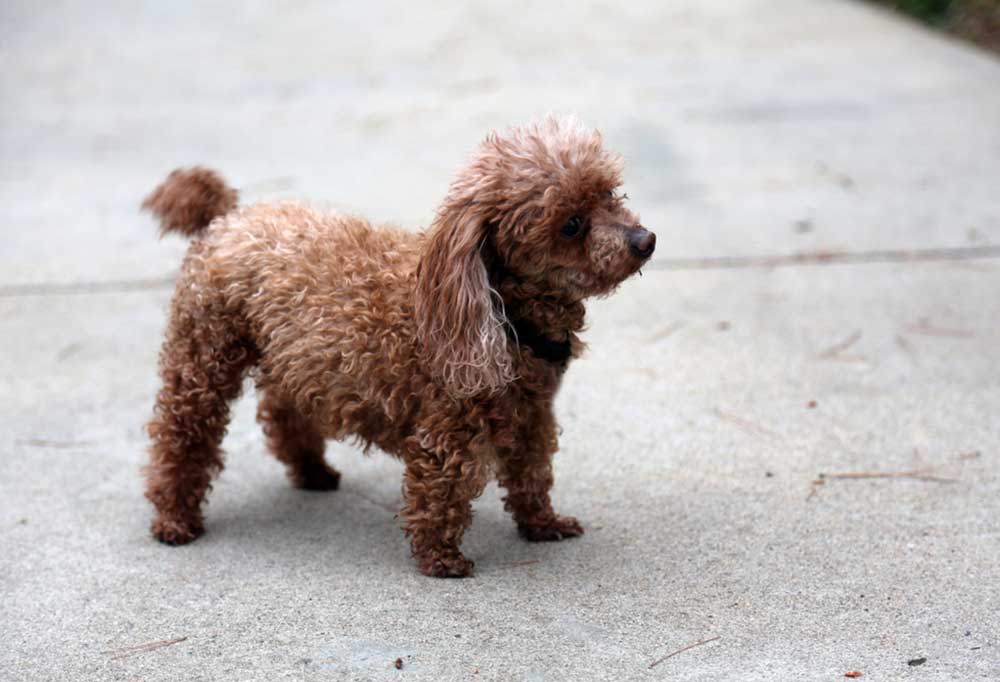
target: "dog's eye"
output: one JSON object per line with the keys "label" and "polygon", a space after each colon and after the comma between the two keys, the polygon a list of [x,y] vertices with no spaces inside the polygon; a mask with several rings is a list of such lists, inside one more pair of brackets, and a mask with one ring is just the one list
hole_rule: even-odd
{"label": "dog's eye", "polygon": [[576,215],[572,215],[561,229],[562,236],[569,238],[573,238],[580,234],[583,224],[582,219]]}

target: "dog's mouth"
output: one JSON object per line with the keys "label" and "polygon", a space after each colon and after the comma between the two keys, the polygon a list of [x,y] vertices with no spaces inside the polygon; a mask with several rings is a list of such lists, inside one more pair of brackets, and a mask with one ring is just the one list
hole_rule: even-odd
{"label": "dog's mouth", "polygon": [[633,264],[634,266],[615,273],[593,273],[573,268],[561,268],[555,273],[560,289],[571,298],[578,300],[593,297],[602,297],[611,294],[623,281],[637,272],[645,264],[646,260]]}

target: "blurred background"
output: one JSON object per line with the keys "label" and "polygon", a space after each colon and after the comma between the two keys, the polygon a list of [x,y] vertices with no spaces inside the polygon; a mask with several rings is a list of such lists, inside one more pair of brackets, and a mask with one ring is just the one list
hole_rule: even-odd
{"label": "blurred background", "polygon": [[[839,679],[855,669],[874,679],[897,679],[919,665],[922,679],[981,679],[999,670],[1000,485],[996,467],[1000,434],[1000,72],[997,1],[697,0],[670,2],[88,2],[3,0],[0,7],[0,629],[6,679],[377,679],[405,673],[416,679],[632,679],[669,673],[677,679]],[[401,467],[386,457],[361,458],[350,444],[330,443],[328,456],[345,475],[341,492],[323,498],[290,489],[253,421],[253,396],[240,401],[226,445],[230,462],[211,497],[206,538],[176,551],[151,541],[140,479],[166,309],[186,241],[158,238],[138,203],[174,167],[201,164],[216,168],[250,201],[293,198],[417,230],[428,224],[455,170],[487,132],[550,113],[575,113],[626,158],[625,192],[659,241],[645,274],[588,308],[590,352],[568,374],[556,408],[564,431],[557,463],[556,508],[582,518],[589,531],[580,541],[544,547],[520,543],[493,487],[483,496],[465,546],[479,577],[463,583],[428,582],[414,572],[396,518]],[[650,666],[672,650],[717,636],[719,640]]]}
{"label": "blurred background", "polygon": [[[135,209],[143,195],[174,167],[200,163],[220,169],[251,200],[296,196],[414,228],[426,224],[456,167],[486,132],[554,112],[576,112],[628,159],[627,188],[644,220],[660,232],[663,258],[800,250],[951,246],[996,239],[986,214],[995,186],[980,149],[997,143],[994,125],[987,140],[964,132],[995,113],[969,97],[993,75],[995,59],[930,35],[884,31],[879,9],[853,2],[832,13],[820,3],[741,1],[722,3],[585,3],[574,6],[464,3],[245,3],[198,3],[180,8],[154,3],[3,3],[3,177],[0,199],[14,228],[6,231],[6,285],[170,274],[183,246],[158,244]],[[911,2],[896,2],[937,23],[950,21],[939,7],[996,5],[982,2]],[[919,61],[900,56],[911,43]],[[103,248],[89,240],[98,231]]]}

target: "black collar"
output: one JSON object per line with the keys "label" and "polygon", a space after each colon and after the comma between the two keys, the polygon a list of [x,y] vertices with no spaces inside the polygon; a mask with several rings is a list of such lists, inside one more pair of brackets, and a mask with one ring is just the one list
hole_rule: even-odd
{"label": "black collar", "polygon": [[535,357],[553,363],[565,366],[572,353],[572,348],[570,340],[562,341],[556,341],[544,335],[531,322],[521,319],[508,320],[507,331],[508,336],[520,345],[525,346],[531,350]]}

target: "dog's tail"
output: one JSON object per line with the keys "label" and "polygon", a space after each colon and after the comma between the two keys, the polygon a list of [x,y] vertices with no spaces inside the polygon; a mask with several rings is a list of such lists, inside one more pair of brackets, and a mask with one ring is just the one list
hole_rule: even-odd
{"label": "dog's tail", "polygon": [[160,233],[178,232],[192,238],[198,236],[214,219],[225,215],[237,207],[238,192],[227,185],[220,175],[208,168],[194,167],[189,169],[176,169],[142,202],[142,208],[151,211],[160,221]]}

